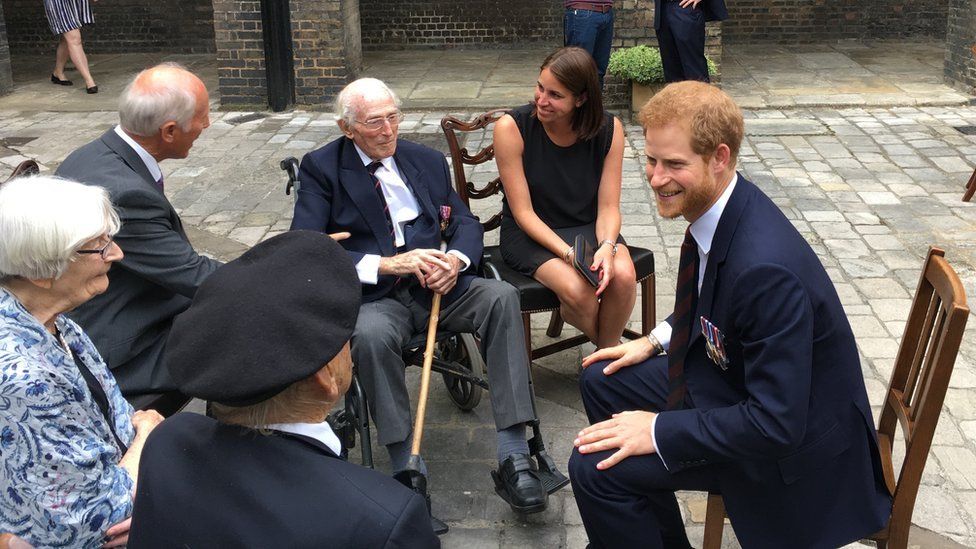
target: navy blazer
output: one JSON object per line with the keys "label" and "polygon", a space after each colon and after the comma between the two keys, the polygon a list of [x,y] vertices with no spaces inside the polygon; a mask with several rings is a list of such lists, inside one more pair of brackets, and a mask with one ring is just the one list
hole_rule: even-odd
{"label": "navy blazer", "polygon": [[[727,19],[729,17],[724,0],[701,0],[696,9],[701,9],[706,21],[718,21]],[[668,0],[655,0],[654,27],[657,31],[661,29],[661,21],[660,16],[662,8],[662,3]]]}
{"label": "navy blazer", "polygon": [[[884,483],[873,422],[853,333],[831,280],[813,250],[773,202],[754,185],[740,176],[717,226],[703,279],[684,367],[688,396],[694,408],[663,412],[656,418],[655,435],[661,455],[672,472],[703,465],[714,465],[727,510],[743,547],[769,547],[788,539],[797,547],[836,547],[882,528],[891,512],[891,500]],[[699,318],[706,318],[722,331],[729,364],[724,370],[707,356]]]}
{"label": "navy blazer", "polygon": [[[351,139],[342,137],[304,156],[300,169],[300,184],[291,229],[304,229],[330,233],[349,231],[352,237],[340,242],[356,264],[366,253],[389,257],[396,254],[380,199],[375,190],[373,180],[363,163]],[[457,285],[444,298],[446,304],[466,291],[478,269],[483,250],[483,228],[454,190],[445,156],[432,148],[398,139],[394,158],[405,182],[412,191],[421,209],[420,217],[404,229],[406,249],[439,248],[442,236],[450,249],[458,250],[470,259],[472,265],[458,277]],[[379,277],[376,285],[363,284],[363,302],[370,302],[384,297],[392,290],[397,276],[385,275]],[[451,218],[447,230],[440,235],[440,207],[444,205],[451,206]],[[414,285],[416,299],[423,303],[429,303],[431,293]]]}
{"label": "navy blazer", "polygon": [[432,530],[424,499],[385,474],[339,459],[324,444],[312,438],[277,432],[267,436],[246,428],[224,424],[200,415],[180,412],[159,425],[148,438],[142,454],[128,548],[132,549],[189,547],[286,548],[435,548],[441,545]]}

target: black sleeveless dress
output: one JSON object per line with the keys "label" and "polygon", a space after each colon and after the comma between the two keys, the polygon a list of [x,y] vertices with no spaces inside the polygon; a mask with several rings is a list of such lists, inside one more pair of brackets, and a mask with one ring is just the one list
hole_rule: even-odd
{"label": "black sleeveless dress", "polygon": [[[571,245],[577,234],[581,234],[596,247],[595,225],[598,206],[598,193],[605,159],[611,147],[614,127],[613,117],[606,113],[599,133],[592,139],[575,143],[567,147],[561,147],[551,141],[541,123],[533,114],[533,105],[529,104],[509,111],[518,126],[524,143],[523,156],[523,167],[534,211],[544,223]],[[514,269],[530,277],[543,262],[559,257],[536,242],[518,226],[507,203],[504,197],[500,233],[500,250],[504,261]]]}

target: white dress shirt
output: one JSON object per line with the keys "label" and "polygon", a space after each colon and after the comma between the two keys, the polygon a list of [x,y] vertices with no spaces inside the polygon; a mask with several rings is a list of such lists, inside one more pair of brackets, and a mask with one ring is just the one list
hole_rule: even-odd
{"label": "white dress shirt", "polygon": [[338,456],[341,454],[341,442],[332,430],[328,422],[324,421],[320,423],[294,423],[272,424],[266,425],[265,428],[278,431],[306,436],[314,439],[324,444]]}
{"label": "white dress shirt", "polygon": [[[380,160],[381,165],[374,173],[379,182],[393,223],[395,243],[396,247],[401,247],[406,243],[402,228],[420,215],[420,207],[414,194],[404,181],[393,157],[388,157]],[[366,253],[356,265],[357,274],[361,283],[370,284],[376,284],[378,280],[381,255]],[[456,250],[447,251],[458,257],[462,263],[461,272],[470,266],[470,259],[464,254]],[[365,167],[374,161],[361,150],[360,146],[353,144]]]}
{"label": "white dress shirt", "polygon": [[[738,180],[738,176],[735,172],[733,177],[723,193],[713,205],[698,219],[690,225],[690,232],[698,246],[699,262],[697,285],[697,289],[700,293],[709,255],[718,223]],[[668,350],[672,333],[672,326],[663,320],[659,325],[654,328],[651,333],[656,337],[666,351]],[[656,440],[655,428],[657,416],[652,419],[651,426],[652,441],[658,455],[667,469],[667,465]]]}
{"label": "white dress shirt", "polygon": [[136,152],[147,168],[156,183],[162,178],[162,173],[158,163],[145,149],[134,140],[122,129],[120,125],[116,125],[114,129],[115,133],[122,139]]}

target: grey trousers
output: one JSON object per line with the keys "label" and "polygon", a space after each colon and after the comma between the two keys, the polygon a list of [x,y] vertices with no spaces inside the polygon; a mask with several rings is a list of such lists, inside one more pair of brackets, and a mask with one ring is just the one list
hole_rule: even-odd
{"label": "grey trousers", "polygon": [[[441,311],[439,326],[442,330],[476,333],[480,339],[486,360],[489,391],[496,428],[500,430],[535,419],[528,370],[529,361],[525,350],[517,291],[511,285],[499,281],[477,278],[463,295]],[[385,445],[405,441],[412,430],[410,403],[404,376],[404,364],[400,350],[414,335],[425,331],[430,312],[411,298],[406,284],[402,284],[385,298],[361,306],[351,345],[352,354],[378,433],[378,443]]]}

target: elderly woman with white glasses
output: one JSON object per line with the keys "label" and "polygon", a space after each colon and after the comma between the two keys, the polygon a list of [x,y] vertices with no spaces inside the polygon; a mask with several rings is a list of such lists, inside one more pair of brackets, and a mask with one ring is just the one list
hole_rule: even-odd
{"label": "elderly woman with white glasses", "polygon": [[0,484],[0,531],[15,533],[35,546],[114,547],[126,544],[139,458],[144,440],[162,418],[154,411],[133,412],[90,339],[64,313],[106,290],[108,269],[124,255],[111,239],[119,228],[119,219],[103,189],[52,177],[19,178],[0,186]]}

